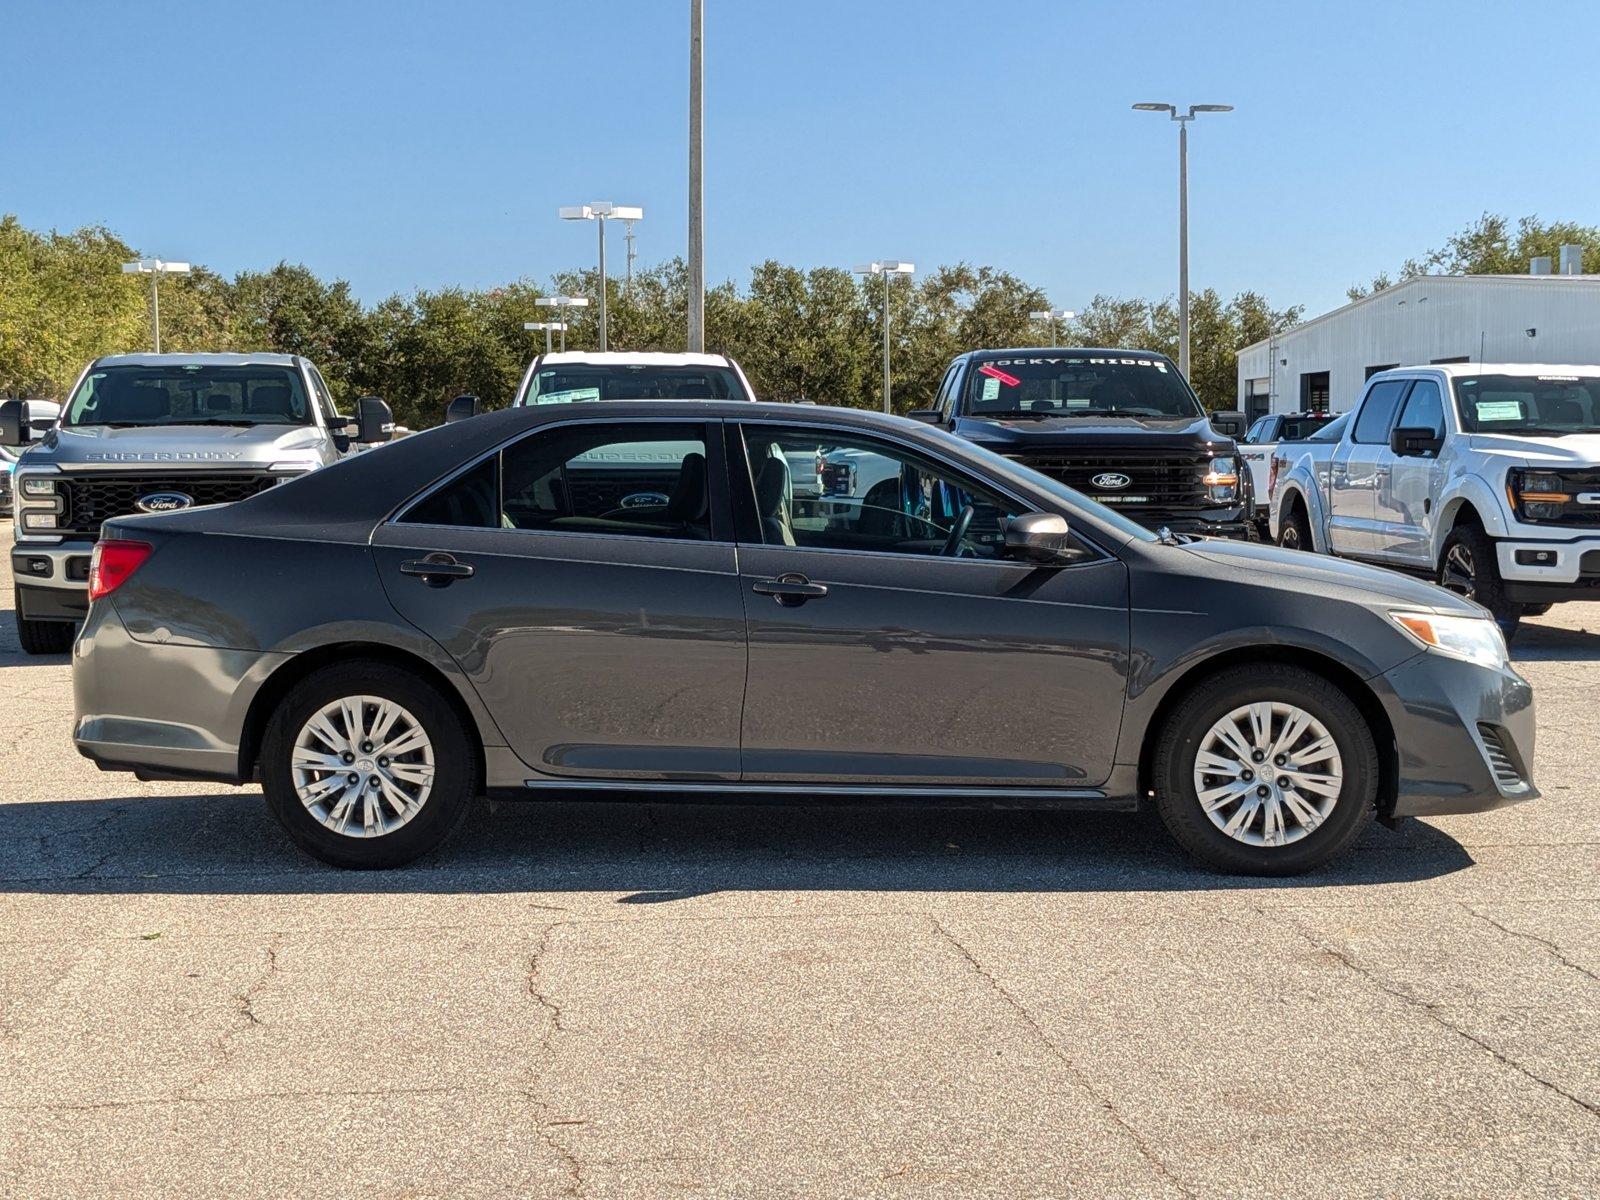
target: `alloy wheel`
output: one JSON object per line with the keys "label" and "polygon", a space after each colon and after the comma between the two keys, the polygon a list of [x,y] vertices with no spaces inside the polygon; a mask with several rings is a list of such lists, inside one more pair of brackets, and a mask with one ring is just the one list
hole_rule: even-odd
{"label": "alloy wheel", "polygon": [[1250,846],[1282,846],[1305,839],[1328,819],[1342,792],[1344,775],[1340,753],[1326,726],[1308,711],[1286,702],[1260,701],[1236,708],[1215,722],[1202,738],[1193,769],[1194,787],[1201,807],[1214,826],[1230,838]]}
{"label": "alloy wheel", "polygon": [[357,838],[381,837],[404,826],[420,812],[432,789],[435,773],[433,744],[421,724],[409,710],[391,700],[366,695],[345,697],[323,706],[304,723],[295,740],[291,763],[293,784],[300,801],[314,818],[334,833]]}
{"label": "alloy wheel", "polygon": [[1475,563],[1471,550],[1461,542],[1457,541],[1451,545],[1445,555],[1440,574],[1439,583],[1448,590],[1469,599],[1475,598],[1476,588],[1476,574]]}

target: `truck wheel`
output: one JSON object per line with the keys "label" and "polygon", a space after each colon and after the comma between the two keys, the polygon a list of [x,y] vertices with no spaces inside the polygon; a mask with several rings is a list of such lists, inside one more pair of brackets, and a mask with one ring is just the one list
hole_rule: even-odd
{"label": "truck wheel", "polygon": [[336,663],[312,673],[290,690],[272,716],[262,743],[260,775],[269,808],[296,844],[316,858],[336,866],[360,869],[400,866],[441,845],[457,827],[481,788],[475,736],[455,708],[429,683],[403,668],[368,660]]}
{"label": "truck wheel", "polygon": [[70,622],[32,620],[21,617],[22,607],[20,593],[14,589],[14,605],[20,648],[28,655],[53,655],[66,653],[71,649],[76,633],[76,625]]}
{"label": "truck wheel", "polygon": [[1281,876],[1309,871],[1349,847],[1374,817],[1379,774],[1378,754],[1371,729],[1352,699],[1331,681],[1298,666],[1263,663],[1229,668],[1208,679],[1180,701],[1160,731],[1153,773],[1158,811],[1171,834],[1190,853],[1215,868],[1238,874]]}
{"label": "truck wheel", "polygon": [[1494,617],[1508,642],[1515,635],[1522,613],[1522,606],[1506,598],[1493,540],[1476,524],[1464,524],[1456,527],[1447,538],[1441,557],[1437,581],[1442,586],[1485,607]]}
{"label": "truck wheel", "polygon": [[1302,505],[1295,503],[1291,507],[1287,518],[1282,522],[1279,533],[1278,543],[1282,548],[1310,551],[1314,551],[1314,542],[1307,515]]}

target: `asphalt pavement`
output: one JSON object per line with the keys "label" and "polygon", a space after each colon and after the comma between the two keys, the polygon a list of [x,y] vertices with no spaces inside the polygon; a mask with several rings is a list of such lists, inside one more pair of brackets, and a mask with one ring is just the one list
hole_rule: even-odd
{"label": "asphalt pavement", "polygon": [[296,852],[270,819],[257,789],[158,783],[101,773],[73,751],[68,660],[19,654],[6,554],[0,576],[0,1196],[766,1197],[1595,1196],[1600,1188],[1600,606],[1569,606],[1530,622],[1514,653],[1540,705],[1536,801],[1488,814],[1374,827],[1343,860],[1302,880],[1257,882],[1214,875],[1184,858],[1152,820],[1039,813],[653,804],[484,803],[445,850],[406,870],[365,875],[326,869]]}

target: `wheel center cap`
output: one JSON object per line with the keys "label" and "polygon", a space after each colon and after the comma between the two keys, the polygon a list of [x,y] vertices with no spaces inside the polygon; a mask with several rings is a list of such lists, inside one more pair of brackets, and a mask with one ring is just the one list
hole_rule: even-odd
{"label": "wheel center cap", "polygon": [[357,769],[362,772],[371,772],[374,768],[373,762],[369,759],[359,759],[356,765]]}

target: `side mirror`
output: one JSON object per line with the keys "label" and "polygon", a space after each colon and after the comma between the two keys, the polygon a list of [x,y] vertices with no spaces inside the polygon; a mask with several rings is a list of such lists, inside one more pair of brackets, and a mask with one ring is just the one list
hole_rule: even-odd
{"label": "side mirror", "polygon": [[393,437],[394,421],[390,406],[377,396],[364,396],[357,399],[355,421],[357,428],[355,440],[361,443],[375,444],[389,441]]}
{"label": "side mirror", "polygon": [[1436,455],[1442,447],[1443,441],[1435,429],[1428,427],[1399,427],[1392,430],[1390,438],[1390,447],[1393,453],[1402,457],[1420,457]]}
{"label": "side mirror", "polygon": [[1248,429],[1249,423],[1245,413],[1238,411],[1218,411],[1210,414],[1210,422],[1214,428],[1225,435],[1236,439],[1244,436]]}
{"label": "side mirror", "polygon": [[1071,543],[1067,521],[1060,515],[1035,512],[1021,514],[1005,522],[1003,533],[1003,549],[1005,557],[1044,564],[1062,564],[1079,556]]}
{"label": "side mirror", "polygon": [[447,407],[445,418],[445,423],[453,423],[470,418],[479,414],[482,410],[481,402],[477,396],[469,394],[463,394],[452,399]]}
{"label": "side mirror", "polygon": [[914,409],[905,414],[912,420],[933,425],[940,425],[944,423],[944,419],[942,411],[938,409]]}
{"label": "side mirror", "polygon": [[25,415],[26,401],[18,400],[7,400],[0,404],[0,445],[11,447],[18,447],[26,445],[32,440]]}

